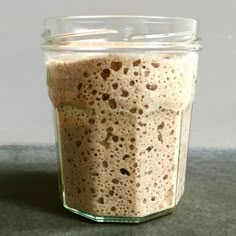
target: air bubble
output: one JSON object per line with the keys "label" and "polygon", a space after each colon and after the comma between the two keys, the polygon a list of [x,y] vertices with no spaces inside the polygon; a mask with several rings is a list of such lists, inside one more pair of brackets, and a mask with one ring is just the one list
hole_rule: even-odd
{"label": "air bubble", "polygon": [[77,85],[77,89],[80,90],[82,87],[83,86],[82,83],[80,83]]}
{"label": "air bubble", "polygon": [[101,123],[105,123],[106,121],[106,119],[104,117],[101,121]]}
{"label": "air bubble", "polygon": [[121,168],[120,171],[122,175],[125,175],[130,176],[130,175],[129,171],[124,168]]}
{"label": "air bubble", "polygon": [[110,127],[105,130],[110,133],[114,130],[112,129],[114,128]]}
{"label": "air bubble", "polygon": [[129,157],[128,153],[127,155],[126,153],[123,157],[123,160],[130,158]]}
{"label": "air bubble", "polygon": [[130,81],[129,85],[130,83],[130,86],[132,86],[136,83],[134,81]]}
{"label": "air bubble", "polygon": [[141,109],[140,108],[138,112],[141,116],[143,114],[143,110]]}
{"label": "air bubble", "polygon": [[90,120],[89,118],[89,124],[94,124],[95,122],[95,120],[91,118]]}
{"label": "air bubble", "polygon": [[134,60],[133,65],[134,67],[139,65],[141,62],[141,60],[139,59],[135,61]]}
{"label": "air bubble", "polygon": [[81,144],[81,140],[80,142],[79,140],[75,142],[75,143],[78,148]]}
{"label": "air bubble", "polygon": [[164,127],[164,122],[161,122],[160,126],[159,124],[157,128],[159,131],[159,129],[163,129]]}
{"label": "air bubble", "polygon": [[101,73],[101,77],[105,80],[110,76],[110,70],[108,69],[104,69]]}
{"label": "air bubble", "polygon": [[115,207],[111,207],[111,211],[114,211],[112,212],[116,211],[116,208]]}
{"label": "air bubble", "polygon": [[110,68],[115,71],[121,70],[120,69],[122,66],[122,62],[118,61],[112,61],[110,65]]}
{"label": "air bubble", "polygon": [[124,68],[123,73],[124,71],[125,76],[127,74],[128,70],[128,68]]}
{"label": "air bubble", "polygon": [[134,145],[130,145],[129,147],[132,151],[134,149]]}
{"label": "air bubble", "polygon": [[116,89],[118,88],[118,84],[117,83],[113,83],[112,85],[113,89],[117,90]]}
{"label": "air bubble", "polygon": [[109,101],[109,105],[111,109],[116,109],[117,105],[115,99],[110,99]]}
{"label": "air bubble", "polygon": [[105,101],[109,99],[110,95],[106,93],[102,95],[102,99]]}
{"label": "air bubble", "polygon": [[96,95],[97,94],[97,90],[93,90],[92,93],[92,95]]}
{"label": "air bubble", "polygon": [[102,197],[98,199],[97,202],[101,204],[104,204],[104,197],[103,199]]}
{"label": "air bubble", "polygon": [[154,91],[159,87],[157,85],[147,84],[146,83],[146,88],[149,90]]}
{"label": "air bubble", "polygon": [[150,71],[145,71],[144,74],[145,77],[148,77],[150,73]]}
{"label": "air bubble", "polygon": [[96,192],[94,188],[90,188],[91,193],[95,193]]}
{"label": "air bubble", "polygon": [[107,169],[108,165],[107,161],[103,161],[102,164],[105,169],[106,167]]}
{"label": "air bubble", "polygon": [[96,172],[91,174],[93,175],[91,176],[98,176],[100,175]]}
{"label": "air bubble", "polygon": [[112,139],[114,142],[118,142],[119,140],[118,136],[115,136],[115,134],[112,138]]}
{"label": "air bubble", "polygon": [[112,179],[112,181],[111,182],[115,184],[118,184],[119,182],[119,180],[117,179]]}
{"label": "air bubble", "polygon": [[155,68],[156,68],[160,67],[160,63],[151,63],[151,65]]}
{"label": "air bubble", "polygon": [[90,77],[89,76],[88,72],[83,72],[83,76],[86,78]]}
{"label": "air bubble", "polygon": [[130,111],[132,113],[136,113],[137,109],[138,108],[131,108]]}
{"label": "air bubble", "polygon": [[129,96],[129,92],[123,89],[121,89],[122,93],[121,96],[124,97],[128,97]]}
{"label": "air bubble", "polygon": [[166,174],[163,176],[163,180],[166,180],[168,178],[168,174]]}

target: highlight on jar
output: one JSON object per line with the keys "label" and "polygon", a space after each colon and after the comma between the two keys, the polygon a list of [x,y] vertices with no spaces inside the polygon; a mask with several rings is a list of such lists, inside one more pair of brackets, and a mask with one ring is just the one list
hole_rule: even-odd
{"label": "highlight on jar", "polygon": [[98,222],[117,222],[138,223],[173,212],[180,200],[184,191],[187,156],[190,128],[192,106],[196,85],[198,62],[198,52],[201,47],[199,43],[197,21],[185,18],[129,16],[85,16],[83,17],[72,17],[52,18],[45,20],[42,47],[45,53],[48,92],[53,108],[58,166],[59,185],[63,206],[70,211]]}

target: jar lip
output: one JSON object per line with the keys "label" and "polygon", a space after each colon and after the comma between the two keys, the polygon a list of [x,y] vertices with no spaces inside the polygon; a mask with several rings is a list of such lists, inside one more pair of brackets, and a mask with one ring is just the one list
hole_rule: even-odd
{"label": "jar lip", "polygon": [[42,35],[45,41],[42,45],[42,49],[55,51],[60,50],[68,50],[72,51],[89,50],[120,49],[134,48],[141,49],[149,48],[147,49],[174,50],[199,50],[201,47],[199,43],[198,32],[198,21],[190,18],[176,17],[154,16],[124,15],[95,15],[93,16],[65,16],[48,18],[44,20],[44,31]]}
{"label": "jar lip", "polygon": [[97,19],[97,20],[101,22],[101,20],[118,19],[128,19],[132,20],[136,19],[150,20],[169,20],[174,22],[175,21],[180,21],[184,22],[188,21],[196,24],[199,22],[196,19],[183,17],[162,16],[157,16],[137,15],[85,15],[77,16],[73,15],[75,16],[66,16],[50,17],[45,19],[44,21],[44,25],[62,21],[73,20],[89,20],[93,21]]}

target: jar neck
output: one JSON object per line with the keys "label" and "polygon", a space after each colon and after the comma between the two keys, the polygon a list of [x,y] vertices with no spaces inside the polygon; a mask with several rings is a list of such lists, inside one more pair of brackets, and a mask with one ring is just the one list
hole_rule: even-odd
{"label": "jar neck", "polygon": [[160,17],[130,16],[85,16],[83,17],[71,17],[51,18],[46,20],[44,26],[44,31],[43,35],[44,42],[41,47],[45,50],[51,50],[56,51],[61,50],[84,51],[125,50],[137,50],[141,49],[150,50],[175,51],[192,51],[200,49],[198,34],[198,25],[196,20],[184,18]]}

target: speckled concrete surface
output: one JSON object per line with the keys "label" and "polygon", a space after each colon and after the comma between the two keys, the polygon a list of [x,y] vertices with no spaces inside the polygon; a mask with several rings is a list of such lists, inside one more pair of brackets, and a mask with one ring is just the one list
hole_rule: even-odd
{"label": "speckled concrete surface", "polygon": [[113,224],[95,223],[69,212],[64,210],[60,202],[57,187],[57,171],[55,149],[51,146],[0,146],[0,235],[6,236],[25,235],[52,235],[59,236],[64,235],[95,236],[140,236],[178,236],[212,236],[232,236],[236,234],[236,150],[194,149],[190,150],[189,155],[185,195],[174,214],[159,218],[140,224]]}

